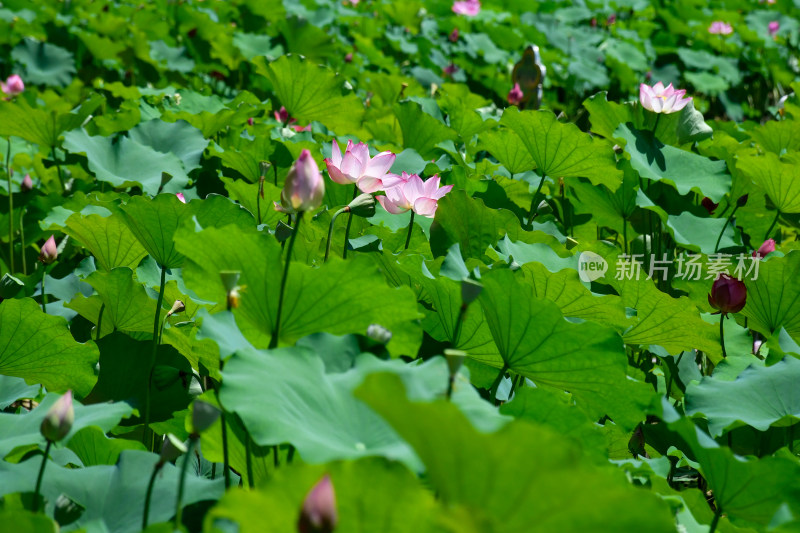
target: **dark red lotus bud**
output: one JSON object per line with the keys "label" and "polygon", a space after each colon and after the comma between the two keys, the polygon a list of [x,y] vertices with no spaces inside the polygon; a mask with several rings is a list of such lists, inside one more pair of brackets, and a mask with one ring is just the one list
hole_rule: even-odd
{"label": "dark red lotus bud", "polygon": [[748,200],[748,194],[745,194],[740,197],[737,201],[737,207],[741,207],[745,206]]}
{"label": "dark red lotus bud", "polygon": [[728,313],[736,313],[740,311],[744,308],[746,301],[747,293],[745,284],[741,281],[731,277],[726,274],[723,274],[714,281],[711,291],[708,295],[708,301],[711,306],[725,315]]}
{"label": "dark red lotus bud", "polygon": [[709,214],[713,214],[719,204],[718,203],[714,203],[710,198],[706,197],[705,196],[701,202],[701,205],[707,210]]}
{"label": "dark red lotus bud", "polygon": [[254,121],[253,117],[249,117],[247,121],[249,126],[253,126],[254,125]]}
{"label": "dark red lotus bud", "polygon": [[454,43],[458,41],[459,37],[459,31],[457,27],[454,27],[448,37],[449,40]]}

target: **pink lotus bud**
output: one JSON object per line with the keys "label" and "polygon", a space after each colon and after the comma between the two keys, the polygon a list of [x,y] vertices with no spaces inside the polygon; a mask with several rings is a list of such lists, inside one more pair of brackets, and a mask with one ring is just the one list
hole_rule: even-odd
{"label": "pink lotus bud", "polygon": [[43,420],[40,429],[42,434],[49,442],[56,442],[60,441],[68,434],[72,427],[74,420],[74,413],[71,390],[69,390],[60,398],[58,399],[48,411]]}
{"label": "pink lotus bud", "polygon": [[618,16],[614,13],[612,13],[608,18],[606,22],[606,25],[609,26],[615,24],[617,17]]}
{"label": "pink lotus bud", "polygon": [[177,198],[183,203],[185,204],[186,202],[186,200],[183,194],[183,193],[178,192],[180,193],[176,193]]}
{"label": "pink lotus bud", "polygon": [[249,117],[247,121],[247,122],[249,126],[253,126],[254,125],[254,121],[253,117]]}
{"label": "pink lotus bud", "polygon": [[753,342],[753,351],[752,353],[757,355],[763,343],[763,340],[759,339],[755,339]]}
{"label": "pink lotus bud", "polygon": [[448,38],[451,42],[456,43],[459,39],[459,31],[457,27],[454,27],[450,34],[449,33]]}
{"label": "pink lotus bud", "polygon": [[334,488],[329,475],[327,473],[311,490],[304,501],[298,522],[298,532],[303,533],[330,533],[334,531],[338,521]]}
{"label": "pink lotus bud", "polygon": [[58,251],[54,236],[51,235],[42,247],[40,251],[39,259],[42,263],[47,264],[51,264],[56,260],[58,255]]}
{"label": "pink lotus bud", "polygon": [[775,36],[779,30],[780,29],[780,25],[779,21],[770,21],[768,25],[768,31],[770,35],[771,36]]}
{"label": "pink lotus bud", "polygon": [[321,205],[325,192],[325,184],[316,162],[311,155],[309,149],[304,149],[289,171],[281,195],[281,202],[280,207],[276,205],[276,209],[282,212],[291,213],[302,211],[309,211],[315,209]]}
{"label": "pink lotus bud", "polygon": [[27,192],[32,190],[33,188],[33,183],[31,178],[29,174],[26,174],[21,183],[20,187],[22,192]]}
{"label": "pink lotus bud", "polygon": [[768,254],[775,251],[776,247],[776,243],[774,239],[767,239],[757,250],[752,253],[752,256],[762,258]]}
{"label": "pink lotus bud", "polygon": [[0,89],[2,89],[2,92],[10,96],[14,96],[24,91],[25,86],[23,81],[19,75],[14,74],[14,75],[9,76],[5,83],[0,82]]}
{"label": "pink lotus bud", "polygon": [[458,71],[458,67],[455,64],[451,63],[443,69],[443,73],[445,77],[452,77],[453,74]]}
{"label": "pink lotus bud", "polygon": [[524,94],[520,87],[519,83],[515,83],[514,87],[510,90],[507,96],[507,99],[510,105],[519,105],[524,98]]}
{"label": "pink lotus bud", "polygon": [[351,51],[344,56],[344,61],[347,63],[351,63],[353,59],[353,54]]}
{"label": "pink lotus bud", "polygon": [[740,311],[744,308],[746,302],[747,292],[745,284],[741,281],[731,277],[726,274],[723,274],[714,281],[711,291],[708,295],[708,303],[715,309],[726,315],[729,313],[736,313]]}
{"label": "pink lotus bud", "polygon": [[290,122],[289,118],[290,119],[288,111],[283,105],[278,111],[274,111],[274,116],[277,121],[283,124]]}

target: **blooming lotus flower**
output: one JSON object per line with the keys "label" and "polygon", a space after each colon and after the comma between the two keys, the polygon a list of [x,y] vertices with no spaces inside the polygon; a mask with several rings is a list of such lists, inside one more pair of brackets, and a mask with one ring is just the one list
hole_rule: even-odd
{"label": "blooming lotus flower", "polygon": [[668,114],[682,110],[692,99],[691,97],[684,98],[686,91],[673,89],[672,83],[665,88],[660,81],[651,87],[643,83],[640,86],[640,103],[644,108],[657,113],[663,113]]}
{"label": "blooming lotus flower", "polygon": [[775,36],[779,30],[780,29],[780,25],[779,21],[770,21],[768,25],[768,31],[770,35],[771,36]]}
{"label": "blooming lotus flower", "polygon": [[287,176],[281,195],[281,204],[275,203],[275,209],[285,213],[294,213],[300,211],[307,211],[315,209],[321,205],[325,190],[325,184],[316,162],[315,162],[308,149],[304,149],[299,157],[292,166]]}
{"label": "blooming lotus flower", "polygon": [[776,250],[776,243],[774,239],[767,239],[757,250],[752,253],[752,256],[762,258],[768,254]]}
{"label": "blooming lotus flower", "polygon": [[400,214],[410,210],[419,215],[430,218],[434,217],[440,199],[452,189],[452,185],[440,187],[440,180],[437,174],[423,182],[421,178],[415,174],[408,175],[404,171],[401,176],[394,176],[397,180],[396,184],[385,189],[385,196],[377,196],[378,200],[387,211],[393,214]]}
{"label": "blooming lotus flower", "polygon": [[328,474],[326,474],[311,490],[304,500],[298,523],[298,532],[303,533],[331,533],[336,527],[338,520],[334,487]]}
{"label": "blooming lotus flower", "polygon": [[360,142],[355,145],[349,140],[343,156],[335,138],[332,143],[332,150],[331,157],[324,160],[330,177],[334,182],[344,185],[355,183],[360,190],[365,193],[372,193],[383,189],[384,185],[382,181],[395,161],[396,155],[387,151],[381,152],[373,157],[369,157],[369,147],[364,143]]}
{"label": "blooming lotus flower", "polygon": [[479,0],[464,0],[462,1],[455,1],[452,6],[452,10],[454,13],[469,16],[474,16],[478,14],[480,10],[481,5]]}
{"label": "blooming lotus flower", "polygon": [[10,96],[14,96],[24,91],[25,86],[23,81],[19,75],[14,74],[8,77],[5,83],[0,82],[0,89],[2,89],[2,92]]}
{"label": "blooming lotus flower", "polygon": [[746,301],[747,293],[745,284],[740,280],[731,277],[726,274],[721,274],[713,283],[711,291],[708,295],[708,302],[712,307],[725,315],[728,313],[736,313],[740,311],[744,308]]}
{"label": "blooming lotus flower", "polygon": [[20,187],[22,192],[27,192],[33,189],[33,183],[31,178],[29,174],[26,174],[21,183]]}
{"label": "blooming lotus flower", "polygon": [[708,31],[709,33],[714,34],[728,35],[733,33],[733,28],[730,24],[723,21],[715,21],[709,26]]}
{"label": "blooming lotus flower", "polygon": [[69,389],[61,398],[58,399],[48,411],[40,426],[40,430],[43,436],[50,442],[57,442],[61,440],[68,434],[72,427],[74,420],[74,411],[72,399],[72,393]]}
{"label": "blooming lotus flower", "polygon": [[515,83],[514,87],[510,90],[507,96],[507,99],[510,105],[518,105],[523,100],[524,95],[520,87],[519,83]]}
{"label": "blooming lotus flower", "polygon": [[54,238],[52,234],[42,247],[40,251],[39,259],[42,263],[47,264],[53,263],[57,259],[58,253],[57,246]]}

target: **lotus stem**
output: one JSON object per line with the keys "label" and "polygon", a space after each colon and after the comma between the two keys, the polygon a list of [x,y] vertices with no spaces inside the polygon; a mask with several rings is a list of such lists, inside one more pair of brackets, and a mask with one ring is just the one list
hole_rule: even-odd
{"label": "lotus stem", "polygon": [[13,235],[13,204],[12,181],[12,173],[10,164],[11,152],[11,144],[10,137],[7,137],[8,144],[6,162],[6,166],[8,189],[9,213],[9,262],[10,274],[14,274],[15,270],[14,265],[14,250],[13,246],[14,242]]}
{"label": "lotus stem", "polygon": [[245,440],[246,462],[246,468],[248,480],[248,485],[250,489],[254,488],[253,466],[252,461],[252,444],[250,434],[245,427]]}
{"label": "lotus stem", "polygon": [[723,226],[722,230],[719,235],[715,244],[714,252],[716,253],[718,251],[719,245],[723,236],[724,232],[727,228],[728,224],[730,223],[739,207],[738,203],[726,220],[725,224]]}
{"label": "lotus stem", "polygon": [[765,240],[768,239],[777,222],[780,215],[780,211],[777,211],[774,219],[772,223],[766,233]]}
{"label": "lotus stem", "polygon": [[66,191],[65,183],[63,179],[62,170],[60,164],[56,158],[55,146],[51,146],[51,154],[57,168],[58,176],[62,191],[63,195]]}
{"label": "lotus stem", "polygon": [[[223,461],[225,486],[226,490],[230,487],[231,479],[229,461],[227,426],[225,412],[223,408],[221,411],[220,418],[222,426],[222,432],[221,430],[223,449]],[[217,396],[219,399],[219,392],[217,389]]]}
{"label": "lotus stem", "polygon": [[149,363],[148,380],[145,397],[145,426],[143,434],[143,442],[149,451],[153,451],[152,435],[150,433],[151,403],[151,393],[153,373],[155,365],[159,343],[160,314],[164,296],[166,277],[166,267],[162,265],[161,269],[160,286],[154,322],[153,333],[152,351]]}
{"label": "lotus stem", "polygon": [[155,464],[149,480],[145,498],[145,502],[143,515],[142,526],[143,530],[147,528],[149,518],[150,504],[155,481],[157,475],[161,470],[164,464],[164,463],[159,460],[159,462]]}
{"label": "lotus stem", "polygon": [[23,208],[20,215],[20,228],[21,250],[21,257],[22,263],[23,275],[27,276],[27,269],[25,253],[25,248],[24,225],[23,223],[24,219],[25,211]]}
{"label": "lotus stem", "polygon": [[415,214],[414,211],[411,211],[410,221],[408,227],[408,231],[404,249],[408,250],[410,243],[413,229],[414,223]]}
{"label": "lotus stem", "polygon": [[714,502],[718,505],[717,506],[712,522],[709,529],[709,533],[713,533],[715,532],[722,514],[722,509],[718,502]]}
{"label": "lotus stem", "polygon": [[723,358],[726,358],[726,352],[724,338],[724,330],[723,326],[725,317],[725,313],[720,313],[720,341],[722,353]]}
{"label": "lotus stem", "polygon": [[174,529],[179,529],[180,527],[182,514],[182,499],[184,490],[185,480],[189,462],[193,454],[196,443],[199,438],[196,434],[190,437],[187,451],[182,464],[180,473],[178,491],[176,502],[176,509],[174,521]]}
{"label": "lotus stem", "polygon": [[105,304],[104,302],[101,306],[99,313],[97,325],[97,329],[96,340],[100,341],[99,340],[101,337],[101,330],[103,314],[105,309]]}
{"label": "lotus stem", "polygon": [[324,257],[324,261],[325,263],[328,259],[330,251],[332,236],[334,225],[336,220],[339,215],[349,210],[348,205],[334,213],[331,219],[327,239],[325,256]]}
{"label": "lotus stem", "polygon": [[43,263],[41,284],[42,286],[42,311],[46,314],[47,295],[45,289],[45,281],[47,274],[47,265]]}
{"label": "lotus stem", "polygon": [[33,512],[37,514],[39,507],[40,493],[41,485],[45,468],[53,441],[48,439],[41,465],[39,471],[37,479],[34,493]]}
{"label": "lotus stem", "polygon": [[[347,253],[347,249],[349,241],[349,234],[352,222],[353,217],[353,213],[351,211],[349,214],[345,232],[343,255],[342,254],[343,259],[346,259]],[[358,190],[358,186],[354,187],[353,199],[357,198]]]}
{"label": "lotus stem", "polygon": [[490,394],[492,401],[495,401],[498,388],[506,372],[509,368],[508,363],[504,363],[504,364],[499,373],[497,377],[493,383],[490,390]]}
{"label": "lotus stem", "polygon": [[546,175],[544,173],[541,179],[532,199],[531,206],[529,211],[528,222],[528,229],[531,230],[535,212],[536,208],[537,210],[539,196],[543,185],[546,179]]}
{"label": "lotus stem", "polygon": [[303,211],[297,213],[295,225],[289,241],[287,255],[286,253],[283,275],[281,281],[278,306],[275,324],[269,346],[269,350],[277,347],[280,332],[281,318],[285,289],[291,262],[292,252],[303,216]]}

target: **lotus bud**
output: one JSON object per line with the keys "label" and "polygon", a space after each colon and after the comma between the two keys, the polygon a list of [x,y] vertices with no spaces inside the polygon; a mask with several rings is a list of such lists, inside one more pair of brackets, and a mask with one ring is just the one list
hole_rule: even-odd
{"label": "lotus bud", "polygon": [[168,433],[163,443],[160,455],[159,462],[162,465],[166,463],[175,461],[179,457],[187,451],[187,447],[172,433]]}
{"label": "lotus bud", "polygon": [[321,205],[325,192],[325,186],[324,181],[317,165],[308,149],[303,149],[299,157],[292,166],[287,176],[281,195],[281,202],[280,207],[276,206],[279,211],[289,213],[309,211],[315,209]]}
{"label": "lotus bud", "polygon": [[221,413],[220,409],[215,406],[203,401],[195,401],[193,406],[192,415],[192,431],[194,435],[198,435],[214,424]]}
{"label": "lotus bud", "polygon": [[372,194],[364,193],[357,197],[347,206],[347,210],[354,215],[366,218],[374,216],[376,209],[376,202]]}
{"label": "lotus bud", "polygon": [[746,302],[747,292],[745,284],[740,280],[731,277],[726,274],[723,274],[714,281],[711,291],[708,295],[708,301],[711,306],[719,311],[724,315],[728,313],[736,313],[740,311],[744,308]]}
{"label": "lotus bud", "polygon": [[28,192],[32,190],[33,188],[33,183],[31,178],[29,174],[26,174],[21,183],[21,184],[20,188],[22,192]]}
{"label": "lotus bud", "polygon": [[367,329],[367,337],[372,340],[381,344],[388,344],[392,337],[392,332],[382,326],[378,324],[370,324]]}
{"label": "lotus bud", "polygon": [[763,258],[768,254],[776,250],[776,243],[774,239],[767,239],[758,249],[752,253],[752,257],[758,257]]}
{"label": "lotus bud", "polygon": [[748,194],[747,194],[740,196],[737,202],[737,207],[741,207],[745,206],[748,200]]}
{"label": "lotus bud", "polygon": [[475,280],[468,278],[464,278],[461,283],[461,291],[462,305],[469,305],[478,298],[482,291],[483,287],[481,283]]}
{"label": "lotus bud", "polygon": [[458,41],[459,39],[459,31],[457,27],[454,27],[448,37],[449,40],[454,43]]}
{"label": "lotus bud", "polygon": [[348,52],[344,57],[344,62],[347,63],[351,63],[353,59],[353,54],[352,52]]}
{"label": "lotus bud", "polygon": [[23,92],[25,87],[24,83],[22,79],[19,75],[14,74],[7,78],[6,82],[0,82],[0,88],[2,92],[9,96],[14,96]]}
{"label": "lotus bud", "polygon": [[42,247],[40,251],[39,260],[43,263],[47,265],[53,263],[57,259],[58,255],[58,251],[56,243],[54,237],[51,235]]}
{"label": "lotus bud", "polygon": [[185,311],[185,304],[180,300],[176,300],[173,305],[169,312],[167,313],[167,317],[171,316],[174,314],[179,313]]}
{"label": "lotus bud", "polygon": [[298,522],[298,532],[303,533],[330,533],[334,531],[338,521],[334,488],[329,475],[327,473],[311,490],[306,497],[303,504]]}
{"label": "lotus bud", "polygon": [[456,375],[461,367],[467,355],[465,351],[454,349],[449,348],[444,350],[444,355],[446,359],[450,375],[452,377]]}
{"label": "lotus bud", "polygon": [[183,193],[178,192],[180,193],[176,193],[176,197],[182,202],[180,203],[186,203],[186,200],[183,194]]}
{"label": "lotus bud", "polygon": [[253,126],[254,125],[254,121],[253,117],[249,117],[247,121],[247,122],[249,126]]}
{"label": "lotus bud", "polygon": [[60,398],[54,403],[45,416],[40,428],[42,434],[49,442],[56,442],[60,441],[68,434],[72,427],[74,420],[74,413],[71,390],[69,390]]}

